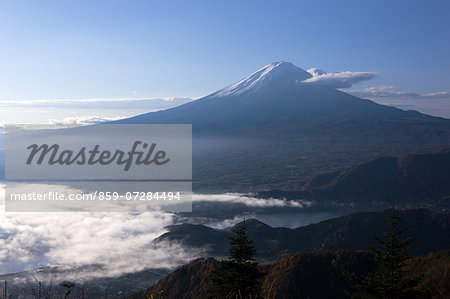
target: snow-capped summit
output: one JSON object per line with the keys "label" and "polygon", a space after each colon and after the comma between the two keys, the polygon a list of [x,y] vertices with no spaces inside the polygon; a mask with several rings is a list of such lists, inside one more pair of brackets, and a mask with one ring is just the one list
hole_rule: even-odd
{"label": "snow-capped summit", "polygon": [[211,97],[217,97],[241,94],[248,91],[256,91],[270,82],[287,83],[300,82],[313,76],[309,73],[291,63],[282,61],[283,62],[274,62],[265,66],[247,77],[223,89],[222,89],[211,95]]}

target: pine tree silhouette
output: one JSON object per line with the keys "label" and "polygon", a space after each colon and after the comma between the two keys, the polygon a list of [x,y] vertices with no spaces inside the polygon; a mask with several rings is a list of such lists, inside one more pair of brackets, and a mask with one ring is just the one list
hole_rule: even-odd
{"label": "pine tree silhouette", "polygon": [[383,234],[385,238],[373,237],[377,241],[377,245],[371,247],[371,251],[374,257],[377,267],[376,271],[365,276],[363,280],[359,280],[353,277],[356,282],[353,293],[350,297],[356,299],[362,298],[367,299],[373,298],[382,299],[414,298],[422,294],[414,288],[422,281],[421,277],[409,274],[405,269],[405,262],[411,258],[408,253],[410,249],[413,239],[409,238],[405,239],[401,238],[403,230],[398,229],[399,219],[395,211],[394,200],[391,211],[388,215],[388,223],[390,230]]}
{"label": "pine tree silhouette", "polygon": [[214,287],[214,293],[220,298],[235,298],[244,299],[255,298],[259,290],[259,282],[262,276],[258,268],[258,264],[255,260],[256,250],[246,228],[244,219],[244,223],[233,229],[235,236],[229,237],[230,241],[229,258],[225,260],[220,261],[213,279]]}

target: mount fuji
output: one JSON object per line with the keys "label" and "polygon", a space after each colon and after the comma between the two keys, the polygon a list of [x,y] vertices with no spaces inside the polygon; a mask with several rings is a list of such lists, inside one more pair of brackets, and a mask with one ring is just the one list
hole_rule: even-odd
{"label": "mount fuji", "polygon": [[275,62],[264,67],[238,82],[197,100],[169,109],[140,115],[115,122],[126,124],[193,124],[193,170],[194,186],[197,191],[250,191],[275,188],[295,188],[296,184],[312,175],[387,155],[394,156],[408,154],[437,152],[450,145],[450,120],[426,115],[415,111],[406,111],[396,108],[377,104],[369,100],[356,97],[311,79],[318,70],[308,72],[288,62]]}
{"label": "mount fuji", "polygon": [[229,86],[200,99],[171,109],[141,115],[120,121],[122,123],[192,123],[196,130],[204,128],[209,130],[225,126],[227,130],[231,128],[242,129],[251,125],[263,126],[269,124],[301,123],[313,120],[336,120],[349,117],[353,119],[382,118],[404,115],[417,116],[416,112],[404,112],[398,109],[379,105],[367,100],[360,99],[328,86],[307,82],[312,78],[312,74],[288,62],[275,62],[264,67],[245,78]]}

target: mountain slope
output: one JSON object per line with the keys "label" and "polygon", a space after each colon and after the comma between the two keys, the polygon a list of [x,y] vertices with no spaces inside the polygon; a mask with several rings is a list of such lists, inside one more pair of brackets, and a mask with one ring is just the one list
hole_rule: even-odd
{"label": "mountain slope", "polygon": [[317,177],[306,183],[301,189],[316,192],[320,196],[327,195],[337,197],[347,196],[350,198],[371,198],[375,200],[381,200],[384,198],[397,198],[401,199],[412,198],[426,199],[426,198],[450,196],[450,150],[439,154],[415,155],[404,156],[393,158],[381,158],[346,169],[334,173],[331,177],[318,187],[311,189],[310,186],[323,179],[323,177]]}
{"label": "mountain slope", "polygon": [[[357,274],[361,274],[373,269],[373,262],[367,252],[359,252],[343,251],[341,252],[331,252],[299,253],[284,259],[272,265],[262,266],[260,270],[264,275],[261,285],[262,295],[266,298],[345,298],[343,291],[349,288],[349,281],[342,272],[344,268]],[[154,298],[209,298],[213,291],[213,285],[211,279],[214,275],[214,271],[217,267],[217,261],[213,259],[199,259],[186,264],[159,281],[156,285],[145,291],[136,294],[131,298],[146,298],[151,294],[156,294],[164,290],[161,297],[157,296]]]}
{"label": "mountain slope", "polygon": [[298,185],[299,191],[271,191],[259,193],[263,197],[289,198],[288,199],[300,198],[321,201],[334,201],[360,203],[381,202],[388,203],[394,198],[398,204],[431,204],[446,207],[450,194],[450,149],[436,154],[420,154],[395,157],[383,157],[332,172],[321,174],[313,177],[304,183]]}
{"label": "mountain slope", "polygon": [[368,100],[361,99],[327,86],[304,82],[311,74],[287,62],[271,64],[230,86],[195,101],[167,110],[149,113],[118,121],[116,123],[161,124],[182,123],[193,124],[193,168],[194,188],[198,191],[257,191],[269,188],[287,188],[315,174],[386,155],[435,152],[450,145],[450,120],[429,116],[413,111],[405,111],[392,107],[380,105]]}
{"label": "mountain slope", "polygon": [[155,286],[148,290],[139,292],[128,298],[136,299],[159,298],[208,298],[207,296],[211,293],[213,286],[211,279],[213,272],[217,267],[217,261],[213,259],[205,259],[201,258],[193,261],[181,267],[159,281]]}
{"label": "mountain slope", "polygon": [[363,120],[374,119],[378,120],[401,119],[413,119],[417,118],[428,119],[434,118],[412,111],[405,111],[392,107],[380,105],[368,100],[363,100],[330,87],[322,85],[310,84],[301,82],[311,77],[309,73],[287,62],[276,62],[268,65],[251,75],[232,85],[200,99],[171,109],[145,114],[119,121],[121,123],[184,123],[193,124],[195,130],[204,131],[211,131],[217,127],[238,130],[244,130],[248,127],[272,124],[280,125],[285,124],[303,123],[307,121],[338,121],[348,118],[352,120]]}
{"label": "mountain slope", "polygon": [[[374,271],[375,265],[370,254],[364,251],[349,251],[319,251],[312,253],[297,253],[282,259],[274,264],[261,267],[261,271],[265,274],[261,283],[261,295],[265,298],[283,299],[294,298],[348,298],[345,292],[351,290],[351,283],[348,277],[344,274],[344,270],[360,276],[365,273]],[[214,270],[217,266],[217,261],[213,259],[197,259],[179,268],[147,290],[135,294],[132,299],[148,298],[149,294],[154,294],[154,298],[206,298],[212,294],[213,288],[211,280],[214,274]],[[423,274],[424,279],[419,289],[428,291],[422,298],[447,298],[450,291],[450,286],[448,282],[450,278],[450,251],[442,251],[425,256],[415,257],[409,261],[406,270],[416,274]],[[157,295],[160,291],[164,291],[161,296]]]}

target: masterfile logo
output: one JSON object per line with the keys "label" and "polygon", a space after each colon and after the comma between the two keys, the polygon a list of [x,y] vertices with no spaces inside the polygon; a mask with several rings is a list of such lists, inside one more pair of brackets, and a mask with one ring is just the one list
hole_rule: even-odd
{"label": "masterfile logo", "polygon": [[[114,163],[120,165],[124,165],[124,171],[128,171],[133,163],[137,165],[149,165],[153,163],[158,166],[168,163],[170,159],[166,157],[166,151],[160,149],[154,154],[155,149],[157,145],[156,143],[149,144],[141,141],[135,141],[131,150],[127,152],[117,149],[112,152],[108,150],[101,151],[97,143],[92,150],[86,150],[86,147],[83,147],[79,150],[75,152],[69,149],[59,151],[61,147],[57,144],[50,145],[46,144],[39,145],[33,144],[27,147],[31,152],[25,164],[29,165],[34,162],[39,165],[45,161],[50,165],[70,165],[74,164],[79,165],[93,165],[97,164],[102,165],[107,165]],[[143,150],[137,150],[141,146]]]}
{"label": "masterfile logo", "polygon": [[97,125],[76,127],[40,125],[6,125],[6,173],[6,211],[52,211],[71,210],[108,211],[138,206],[148,208],[165,206],[178,211],[191,211],[192,167],[192,125],[139,125],[101,124]]}

